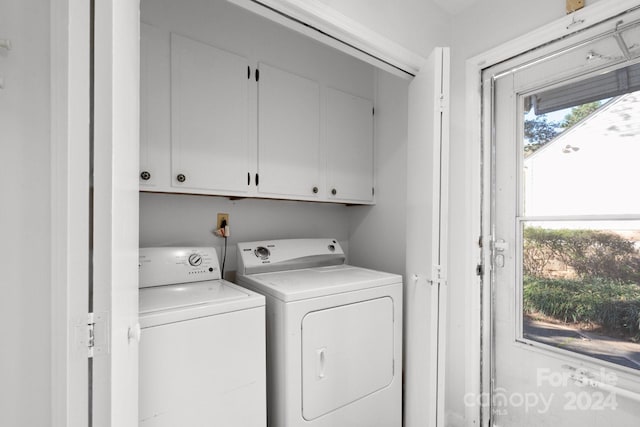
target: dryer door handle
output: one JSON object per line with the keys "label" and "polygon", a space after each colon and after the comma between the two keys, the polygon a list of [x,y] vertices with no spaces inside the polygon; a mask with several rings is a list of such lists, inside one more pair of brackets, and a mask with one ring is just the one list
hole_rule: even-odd
{"label": "dryer door handle", "polygon": [[321,380],[325,378],[326,355],[326,348],[322,347],[324,348],[318,349],[316,350],[317,356],[317,380]]}

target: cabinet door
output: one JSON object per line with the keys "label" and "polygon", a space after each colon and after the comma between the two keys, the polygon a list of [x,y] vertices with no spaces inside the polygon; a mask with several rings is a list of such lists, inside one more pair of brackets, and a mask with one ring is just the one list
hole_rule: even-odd
{"label": "cabinet door", "polygon": [[171,61],[172,187],[221,194],[246,194],[250,188],[248,180],[249,173],[248,104],[248,62],[246,58],[222,50],[172,33],[171,38]]}
{"label": "cabinet door", "polygon": [[329,200],[336,200],[354,202],[373,202],[373,155],[374,151],[373,134],[373,102],[369,100],[334,89],[328,87],[326,101],[326,130],[327,168],[327,196]]}
{"label": "cabinet door", "polygon": [[158,190],[165,191],[170,188],[170,72],[170,32],[142,23],[140,30],[140,87],[141,91],[140,110],[140,189],[148,191]]}
{"label": "cabinet door", "polygon": [[319,152],[320,116],[320,90],[317,82],[296,75],[261,63],[259,67],[260,73],[258,92],[258,161],[259,179],[258,192],[262,194],[270,194],[287,197],[294,197],[298,196],[314,198],[318,196],[320,184],[320,156]]}

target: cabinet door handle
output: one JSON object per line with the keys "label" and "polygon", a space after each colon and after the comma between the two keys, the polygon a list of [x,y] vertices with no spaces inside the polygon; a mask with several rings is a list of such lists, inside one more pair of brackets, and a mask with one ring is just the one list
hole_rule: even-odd
{"label": "cabinet door handle", "polygon": [[317,194],[318,192],[318,187],[316,186],[315,185],[312,189],[313,194]]}
{"label": "cabinet door handle", "polygon": [[259,175],[257,172],[255,175],[255,183],[257,187],[259,184]]}
{"label": "cabinet door handle", "polygon": [[331,191],[331,194],[335,196],[337,193],[337,191],[334,187]]}
{"label": "cabinet door handle", "polygon": [[250,172],[248,172],[247,175],[247,184],[249,187],[250,183]]}
{"label": "cabinet door handle", "polygon": [[182,183],[186,181],[186,176],[183,174],[178,174],[176,178],[178,182]]}
{"label": "cabinet door handle", "polygon": [[143,171],[142,173],[141,171],[140,178],[145,181],[146,181],[150,179],[151,175],[148,171]]}

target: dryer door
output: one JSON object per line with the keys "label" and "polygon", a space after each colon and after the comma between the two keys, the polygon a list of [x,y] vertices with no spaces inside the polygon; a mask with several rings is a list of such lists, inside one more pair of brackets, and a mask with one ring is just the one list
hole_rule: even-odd
{"label": "dryer door", "polygon": [[306,315],[302,322],[302,410],[304,419],[310,421],[365,397],[389,385],[392,381],[394,373],[394,361],[393,357],[394,339],[401,339],[394,336],[393,325],[394,321],[393,300],[389,297],[375,299],[313,312]]}

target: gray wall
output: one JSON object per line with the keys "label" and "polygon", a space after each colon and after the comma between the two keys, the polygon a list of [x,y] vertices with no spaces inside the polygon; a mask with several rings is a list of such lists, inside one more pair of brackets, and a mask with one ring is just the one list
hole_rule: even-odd
{"label": "gray wall", "polygon": [[406,242],[405,233],[406,181],[408,80],[403,80],[384,72],[379,72],[376,101],[375,137],[376,143],[376,198],[377,202],[375,206],[359,206],[349,207],[349,236],[350,262],[355,265],[391,272],[404,275],[405,269],[405,250]]}
{"label": "gray wall", "polygon": [[220,257],[224,240],[213,235],[217,213],[229,213],[230,235],[228,242],[228,254],[225,271],[232,271],[236,270],[236,242],[270,239],[328,237],[337,238],[346,251],[348,250],[347,206],[322,203],[249,199],[230,200],[223,197],[169,194],[140,193],[140,247],[152,246],[199,245],[216,247]]}
{"label": "gray wall", "polygon": [[2,274],[0,281],[0,347],[0,426],[45,426],[50,424],[51,344],[50,331],[51,315],[50,270],[51,266],[50,209],[50,94],[49,1],[43,0],[2,1],[0,3],[0,38],[10,38],[13,44],[11,52],[0,50],[0,77],[4,78],[5,86],[0,92],[0,157],[2,164],[0,171],[2,206],[0,210],[0,270]]}

